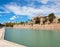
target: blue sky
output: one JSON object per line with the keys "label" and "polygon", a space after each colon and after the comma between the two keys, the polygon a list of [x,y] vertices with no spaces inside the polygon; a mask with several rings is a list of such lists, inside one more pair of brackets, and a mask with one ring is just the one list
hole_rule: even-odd
{"label": "blue sky", "polygon": [[34,17],[40,14],[40,15],[45,16],[46,16],[51,13],[53,13],[58,17],[60,17],[60,0],[0,0],[0,23],[10,22],[14,22],[18,21],[16,22],[27,21],[28,19],[32,19],[32,17]]}

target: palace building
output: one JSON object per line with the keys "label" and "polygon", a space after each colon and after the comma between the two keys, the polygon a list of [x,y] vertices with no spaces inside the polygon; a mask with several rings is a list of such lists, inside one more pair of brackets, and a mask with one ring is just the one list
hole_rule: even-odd
{"label": "palace building", "polygon": [[[43,16],[39,15],[33,18],[32,19],[32,23],[35,24],[41,24],[39,25],[47,24],[51,24],[49,20],[48,16]],[[58,23],[58,17],[56,17],[54,18],[52,23]]]}

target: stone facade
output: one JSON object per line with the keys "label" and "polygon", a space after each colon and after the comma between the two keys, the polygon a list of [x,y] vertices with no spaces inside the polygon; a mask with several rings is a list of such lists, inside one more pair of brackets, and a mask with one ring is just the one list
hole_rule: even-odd
{"label": "stone facade", "polygon": [[53,23],[58,23],[58,17],[56,17],[53,21]]}
{"label": "stone facade", "polygon": [[[51,22],[48,20],[48,16],[43,17],[45,16],[39,16],[41,15],[38,16],[33,18],[32,21],[33,24],[40,24],[40,25],[44,24],[44,21],[45,21],[45,25],[46,24],[49,24]],[[58,23],[58,17],[56,17],[53,21],[53,23]],[[45,19],[45,17],[47,19],[46,22]]]}

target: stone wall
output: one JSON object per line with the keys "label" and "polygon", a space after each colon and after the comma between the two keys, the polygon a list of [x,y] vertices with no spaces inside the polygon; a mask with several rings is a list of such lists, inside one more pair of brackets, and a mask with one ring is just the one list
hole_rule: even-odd
{"label": "stone wall", "polygon": [[31,25],[14,25],[13,29],[14,28],[28,28],[37,29],[41,29],[52,30],[56,30],[54,29],[59,30],[60,30],[60,24],[48,24],[44,25],[34,24],[33,26]]}
{"label": "stone wall", "polygon": [[0,28],[0,40],[4,40],[5,28]]}
{"label": "stone wall", "polygon": [[[45,22],[45,18],[48,20],[44,23],[46,24],[49,24],[51,22],[47,19],[49,19],[48,16],[45,17],[39,16],[35,17],[32,19],[32,21],[34,25],[37,20],[38,17],[40,20],[40,25],[44,24],[43,23],[44,20]],[[56,17],[53,21],[52,23],[58,23],[58,17]]]}

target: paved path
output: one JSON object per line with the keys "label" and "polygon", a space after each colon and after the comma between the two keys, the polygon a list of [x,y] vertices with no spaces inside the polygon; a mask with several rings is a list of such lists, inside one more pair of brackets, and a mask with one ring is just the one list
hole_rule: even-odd
{"label": "paved path", "polygon": [[21,45],[8,41],[4,40],[0,40],[0,47],[27,47],[22,45]]}

